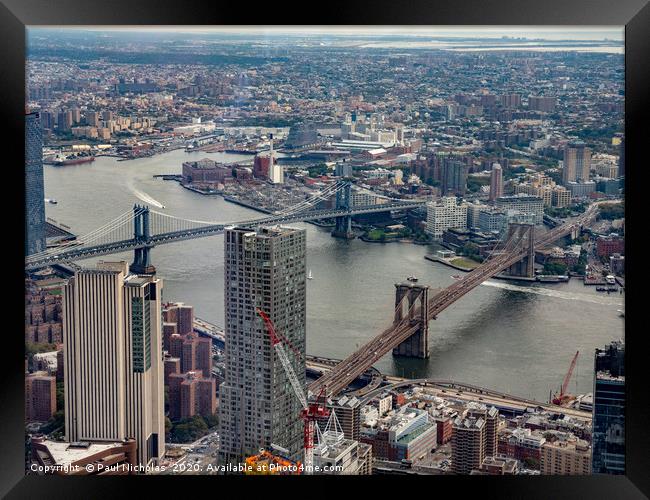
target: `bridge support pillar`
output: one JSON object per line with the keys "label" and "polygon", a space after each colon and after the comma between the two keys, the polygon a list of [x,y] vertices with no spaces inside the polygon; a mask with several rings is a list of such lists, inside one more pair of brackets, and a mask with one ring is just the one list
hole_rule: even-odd
{"label": "bridge support pillar", "polygon": [[150,253],[151,247],[146,246],[141,248],[136,248],[134,252],[134,262],[130,265],[130,269],[132,273],[139,274],[148,274],[148,275],[156,273],[156,268],[151,264],[150,257]]}
{"label": "bridge support pillar", "polygon": [[[396,306],[394,321],[396,323],[403,320],[407,314],[411,324],[419,324],[418,330],[410,337],[393,349],[393,355],[398,356],[419,358],[424,359],[429,358],[428,337],[428,310],[429,286],[417,284],[416,280],[412,279],[405,282],[395,284],[396,290],[395,302]],[[420,311],[416,314],[415,310],[417,304],[412,309],[410,307],[419,301]]]}
{"label": "bridge support pillar", "polygon": [[155,274],[156,268],[151,264],[150,255],[151,246],[146,244],[150,237],[149,208],[142,206],[134,205],[134,239],[139,242],[143,242],[143,246],[134,250],[134,261],[130,266],[130,271],[137,274]]}
{"label": "bridge support pillar", "polygon": [[[336,225],[331,234],[334,237],[349,239],[353,239],[355,236],[351,228],[352,216],[342,216],[335,219]],[[351,208],[351,183],[347,182],[343,189],[343,190],[336,192],[336,208],[348,210]]]}
{"label": "bridge support pillar", "polygon": [[516,235],[522,238],[525,238],[524,247],[527,251],[527,255],[520,261],[514,264],[508,268],[508,274],[521,277],[534,278],[534,265],[535,257],[534,240],[535,228],[533,224],[515,223],[511,223],[508,228],[508,238]]}
{"label": "bridge support pillar", "polygon": [[343,217],[337,217],[335,229],[332,231],[331,236],[335,237],[347,239],[354,239],[355,235],[352,231],[351,223],[353,218],[350,216],[345,216]]}

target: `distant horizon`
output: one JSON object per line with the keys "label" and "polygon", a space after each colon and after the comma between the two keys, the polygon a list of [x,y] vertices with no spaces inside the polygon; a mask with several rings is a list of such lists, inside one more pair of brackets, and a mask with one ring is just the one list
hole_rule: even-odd
{"label": "distant horizon", "polygon": [[451,38],[518,39],[553,41],[597,41],[624,42],[624,27],[584,26],[547,27],[543,26],[457,26],[453,27],[441,26],[375,26],[371,27],[363,26],[304,26],[299,27],[291,26],[191,26],[144,26],[44,26],[26,27],[30,32],[47,31],[105,33],[119,32],[142,33],[167,33],[197,35],[242,35],[263,36],[267,35],[308,36],[370,37],[374,35],[383,36],[409,36],[423,38]]}

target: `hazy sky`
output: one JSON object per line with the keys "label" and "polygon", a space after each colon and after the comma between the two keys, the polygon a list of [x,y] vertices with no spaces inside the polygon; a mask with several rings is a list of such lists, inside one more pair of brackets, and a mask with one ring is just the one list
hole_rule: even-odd
{"label": "hazy sky", "polygon": [[[536,26],[419,26],[270,26],[173,26],[166,27],[154,26],[87,26],[83,27],[61,26],[62,29],[74,29],[98,31],[149,31],[187,33],[239,33],[262,34],[269,33],[280,34],[284,33],[289,34],[321,35],[325,34],[350,36],[359,35],[403,35],[445,37],[481,37],[498,38],[502,36],[552,40],[624,40],[624,27],[600,26],[560,26],[556,27]],[[55,26],[41,26],[40,28],[55,28]],[[29,30],[35,30],[40,27],[34,27]]]}

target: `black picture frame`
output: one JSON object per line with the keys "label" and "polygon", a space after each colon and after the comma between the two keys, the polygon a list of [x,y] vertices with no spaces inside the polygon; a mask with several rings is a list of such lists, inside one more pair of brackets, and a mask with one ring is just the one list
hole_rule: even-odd
{"label": "black picture frame", "polygon": [[[7,322],[3,337],[3,381],[0,399],[0,493],[8,498],[105,498],[132,494],[136,486],[146,488],[149,497],[157,490],[170,496],[186,495],[198,486],[208,488],[204,494],[227,495],[223,482],[239,481],[243,478],[195,477],[191,479],[167,476],[145,477],[89,477],[77,478],[24,476],[24,346],[18,312],[22,307],[17,289],[23,286],[24,233],[22,192],[24,156],[25,25],[326,25],[504,25],[625,26],[626,96],[626,163],[633,165],[625,186],[628,202],[626,226],[645,228],[633,204],[643,207],[641,189],[650,185],[643,180],[643,166],[649,100],[650,6],[646,0],[545,0],[474,0],[397,2],[384,0],[369,2],[351,0],[338,4],[308,4],[304,2],[285,2],[259,6],[252,4],[170,0],[106,0],[102,2],[74,0],[0,0],[0,31],[4,36],[0,66],[0,111],[9,130],[2,136],[4,148],[15,154],[15,160],[4,165],[5,192],[12,192],[11,208],[6,211],[5,246],[9,253],[5,259],[6,288],[9,292],[5,304]],[[401,476],[391,478],[396,487],[408,494],[439,495],[442,487],[455,495],[469,489],[483,497],[552,498],[643,498],[650,494],[650,412],[646,366],[647,352],[643,346],[645,327],[632,327],[642,314],[629,297],[641,297],[640,282],[642,244],[634,244],[638,238],[633,231],[626,239],[627,296],[626,317],[626,464],[626,476],[538,477],[433,476],[413,478]],[[299,495],[312,491],[328,492],[303,481],[325,481],[332,495],[342,484],[327,482],[328,478],[298,478],[283,478],[299,482],[273,485],[246,477],[240,484],[245,495],[259,494],[249,488]],[[381,489],[387,477],[372,476],[363,478],[339,477],[336,481],[375,483]],[[407,483],[414,480],[424,489],[416,490]]]}

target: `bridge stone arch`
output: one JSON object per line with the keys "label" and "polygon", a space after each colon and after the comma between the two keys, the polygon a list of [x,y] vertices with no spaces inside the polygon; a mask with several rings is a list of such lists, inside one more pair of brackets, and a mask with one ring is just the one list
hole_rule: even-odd
{"label": "bridge stone arch", "polygon": [[535,244],[535,228],[534,224],[528,223],[510,223],[508,227],[508,234],[506,240],[514,236],[523,240],[524,248],[527,252],[526,256],[521,260],[511,265],[508,269],[508,274],[521,277],[534,278]]}
{"label": "bridge stone arch", "polygon": [[395,284],[396,291],[395,300],[395,308],[394,323],[396,324],[407,318],[410,324],[418,325],[417,331],[411,336],[396,346],[392,351],[394,356],[412,357],[425,359],[429,357],[428,335],[429,327],[429,286],[417,283],[417,278],[410,278],[406,281]]}

